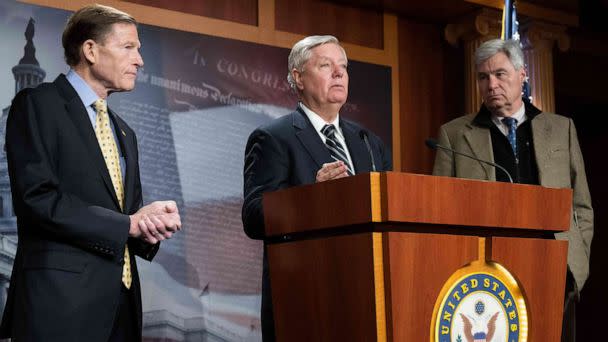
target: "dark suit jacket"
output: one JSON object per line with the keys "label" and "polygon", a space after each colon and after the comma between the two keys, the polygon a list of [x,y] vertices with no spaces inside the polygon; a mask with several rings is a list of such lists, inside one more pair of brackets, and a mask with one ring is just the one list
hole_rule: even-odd
{"label": "dark suit jacket", "polygon": [[[568,264],[580,292],[589,274],[589,264],[590,248],[593,235],[593,212],[582,155],[579,145],[575,126],[570,118],[550,113],[542,112],[530,104],[526,104],[526,113],[536,114],[531,121],[534,151],[540,185],[553,188],[573,188],[573,210],[569,232],[555,234],[557,239],[568,240]],[[463,116],[443,125],[439,132],[439,144],[475,156],[480,159],[494,161],[490,129],[479,124],[475,119],[480,113]],[[435,175],[495,181],[495,168],[461,156],[454,156],[450,153],[437,151],[433,173]],[[481,111],[488,111],[483,106]]]}
{"label": "dark suit jacket", "polygon": [[[275,120],[268,125],[257,129],[251,134],[246,145],[244,169],[244,201],[242,215],[245,232],[251,239],[265,239],[262,201],[263,193],[299,185],[315,183],[317,171],[326,163],[334,162],[328,150],[316,131],[302,110],[298,108],[295,112]],[[341,117],[340,124],[356,173],[363,173],[372,171],[371,158],[366,146],[359,134],[364,128]],[[270,340],[268,331],[273,329],[269,275],[266,254],[264,253],[262,304],[262,326],[265,341]],[[388,171],[392,169],[391,154],[385,148],[380,138],[368,131],[370,145],[372,150],[377,171]]]}
{"label": "dark suit jacket", "polygon": [[121,280],[124,248],[128,240],[130,250],[138,328],[141,335],[141,308],[140,287],[133,253],[151,261],[158,248],[128,237],[130,223],[128,214],[134,213],[143,205],[139,172],[137,142],[133,130],[121,119],[110,111],[126,164],[124,212],[121,212],[108,171],[84,105],[65,77],[61,75],[52,83],[44,83],[34,89],[26,89],[16,94],[7,120],[6,145],[14,208],[17,218],[19,241],[7,301],[0,331],[2,337],[12,336],[22,341],[107,341],[111,332],[121,290]]}

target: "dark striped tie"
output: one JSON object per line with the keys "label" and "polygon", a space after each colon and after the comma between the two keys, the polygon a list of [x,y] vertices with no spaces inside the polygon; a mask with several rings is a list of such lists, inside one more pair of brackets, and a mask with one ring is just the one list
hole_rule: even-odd
{"label": "dark striped tie", "polygon": [[329,151],[332,158],[337,161],[343,161],[347,169],[347,173],[350,175],[354,175],[354,173],[351,165],[349,162],[347,154],[344,148],[337,138],[336,135],[336,127],[332,124],[326,124],[321,130],[321,132],[326,138],[325,144]]}
{"label": "dark striped tie", "polygon": [[508,133],[507,137],[514,153],[514,155],[517,159],[517,136],[516,138],[517,123],[518,123],[516,119],[510,117],[502,118],[502,122],[508,127]]}

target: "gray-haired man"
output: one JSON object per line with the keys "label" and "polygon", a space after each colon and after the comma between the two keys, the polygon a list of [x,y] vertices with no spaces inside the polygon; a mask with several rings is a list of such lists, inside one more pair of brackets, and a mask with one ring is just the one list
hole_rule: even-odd
{"label": "gray-haired man", "polygon": [[[344,177],[354,174],[372,171],[372,160],[360,133],[367,133],[377,171],[392,170],[391,156],[379,138],[362,127],[339,116],[339,111],[346,101],[348,93],[348,77],[346,53],[334,36],[310,36],[296,43],[288,58],[288,81],[300,98],[296,111],[255,130],[250,136],[246,147],[244,171],[244,201],[242,213],[244,228],[248,236],[255,239],[265,239],[262,200],[262,193],[270,191]],[[264,257],[262,301],[262,329],[264,341],[275,341],[268,267],[265,250]]]}
{"label": "gray-haired man", "polygon": [[[475,57],[479,91],[484,101],[479,112],[458,118],[442,126],[439,132],[439,143],[461,152],[472,154],[481,159],[493,161],[507,169],[517,183],[536,184],[548,187],[573,189],[573,211],[570,229],[567,233],[556,234],[556,238],[569,241],[568,267],[562,341],[574,341],[575,323],[575,306],[579,293],[588,277],[590,248],[593,235],[593,211],[585,173],[584,164],[578,141],[575,127],[571,119],[558,115],[541,111],[522,99],[522,88],[526,73],[524,67],[523,53],[517,41],[495,39],[484,43],[476,50]],[[491,167],[438,150],[436,157],[433,174],[442,176],[503,181],[508,181],[507,175]]]}

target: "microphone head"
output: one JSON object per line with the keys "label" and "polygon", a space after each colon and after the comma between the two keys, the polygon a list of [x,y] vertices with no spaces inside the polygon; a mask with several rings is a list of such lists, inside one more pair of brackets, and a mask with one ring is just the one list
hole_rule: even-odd
{"label": "microphone head", "polygon": [[429,138],[425,140],[425,143],[428,147],[432,149],[436,149],[438,144],[436,140],[432,138]]}

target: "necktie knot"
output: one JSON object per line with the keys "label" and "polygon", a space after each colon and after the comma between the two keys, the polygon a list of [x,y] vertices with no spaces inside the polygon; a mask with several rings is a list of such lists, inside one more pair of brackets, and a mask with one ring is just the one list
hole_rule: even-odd
{"label": "necktie knot", "polygon": [[511,117],[506,117],[502,119],[502,121],[509,129],[516,128],[517,128],[517,123],[518,123],[517,119],[515,119]]}
{"label": "necktie knot", "polygon": [[98,114],[103,112],[107,112],[107,102],[103,99],[98,99],[93,103],[93,107]]}
{"label": "necktie knot", "polygon": [[327,124],[321,129],[321,133],[330,139],[333,139],[335,134],[336,130],[335,126],[332,124]]}

